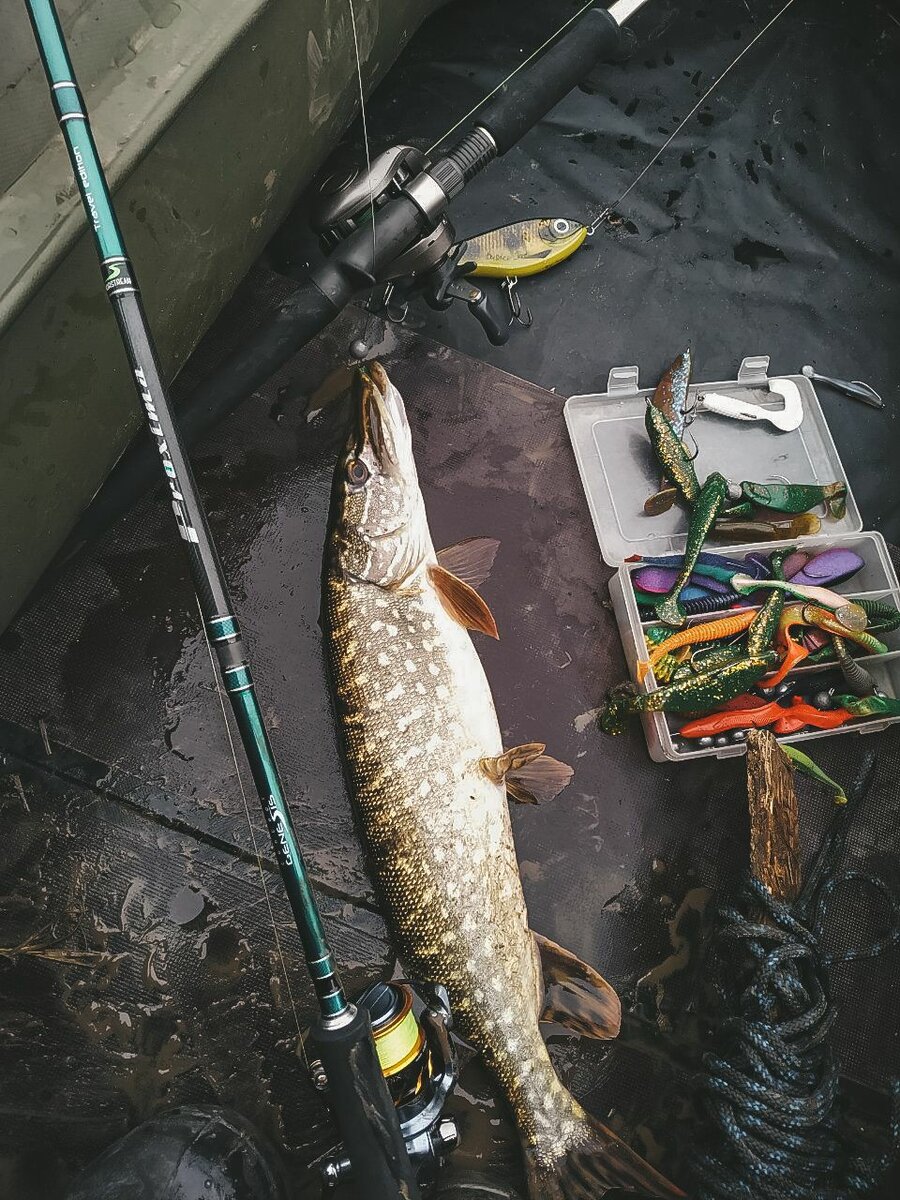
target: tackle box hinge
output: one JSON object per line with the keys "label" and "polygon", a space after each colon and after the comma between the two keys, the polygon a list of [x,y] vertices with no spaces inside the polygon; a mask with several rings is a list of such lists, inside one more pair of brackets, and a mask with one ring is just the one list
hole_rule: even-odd
{"label": "tackle box hinge", "polygon": [[737,378],[738,383],[745,385],[764,383],[767,381],[770,358],[766,355],[750,356],[744,358],[738,371]]}
{"label": "tackle box hinge", "polygon": [[609,372],[607,389],[608,393],[628,392],[633,393],[639,390],[639,371],[637,366],[613,367]]}

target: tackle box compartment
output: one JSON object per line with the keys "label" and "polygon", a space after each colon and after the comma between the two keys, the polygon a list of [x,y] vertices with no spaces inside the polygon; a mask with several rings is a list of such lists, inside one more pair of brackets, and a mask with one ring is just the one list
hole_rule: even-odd
{"label": "tackle box compartment", "polygon": [[[610,594],[631,678],[643,693],[657,687],[652,671],[639,683],[636,664],[649,659],[643,630],[655,621],[642,618],[630,580],[631,572],[642,564],[626,561],[633,556],[653,557],[684,552],[689,514],[679,502],[660,516],[648,517],[642,512],[645,499],[659,487],[660,474],[644,426],[645,403],[655,388],[640,388],[637,366],[611,369],[606,393],[573,396],[565,403],[564,414],[602,557],[616,572],[610,582]],[[804,410],[800,427],[786,433],[763,421],[743,422],[698,408],[686,435],[695,441],[697,476],[702,480],[715,469],[733,481],[824,483],[848,480],[811,381],[802,375],[778,375],[798,386]],[[833,589],[845,594],[885,600],[900,609],[900,585],[881,533],[862,530],[862,519],[848,483],[846,512],[839,521],[823,515],[821,532],[787,541],[760,541],[735,545],[708,539],[705,549],[735,558],[788,545],[816,553],[836,545],[857,551],[866,564],[857,575]],[[656,761],[684,762],[706,757],[732,757],[746,752],[744,744],[694,748],[676,732],[686,718],[663,712],[641,715],[650,756]],[[714,390],[774,409],[782,407],[782,397],[769,391],[768,356],[745,357],[735,380],[691,383],[690,399]],[[881,636],[889,652],[858,659],[887,696],[900,696],[900,630]],[[900,718],[873,717],[833,730],[808,730],[779,739],[798,743],[836,734],[875,732]],[[799,664],[791,677],[809,677],[808,694],[835,676],[836,664]]]}

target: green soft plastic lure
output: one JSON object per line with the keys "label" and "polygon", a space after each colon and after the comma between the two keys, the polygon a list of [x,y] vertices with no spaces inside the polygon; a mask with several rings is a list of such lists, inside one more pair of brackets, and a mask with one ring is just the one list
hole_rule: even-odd
{"label": "green soft plastic lure", "polygon": [[706,481],[693,506],[684,554],[683,565],[671,590],[656,607],[656,614],[659,620],[678,627],[685,623],[687,615],[680,601],[680,593],[687,584],[711,528],[728,498],[728,481],[720,474],[714,471]]}
{"label": "green soft plastic lure", "polygon": [[635,693],[628,684],[611,692],[598,720],[600,727],[604,732],[615,735],[621,732],[629,715],[653,712],[692,713],[707,712],[750,689],[767,673],[778,660],[777,652],[768,651],[760,655],[743,658],[715,670],[673,683],[649,693]]}
{"label": "green soft plastic lure", "polygon": [[787,483],[757,483],[743,480],[740,485],[742,495],[745,500],[758,506],[789,514],[805,513],[823,503],[832,518],[839,520],[846,514],[847,484],[836,482],[823,485]]}
{"label": "green soft plastic lure", "polygon": [[808,755],[788,744],[782,744],[781,749],[793,764],[803,773],[828,787],[834,793],[834,802],[838,805],[844,805],[848,802],[848,798],[842,786],[824,772]]}
{"label": "green soft plastic lure", "polygon": [[894,717],[900,716],[900,699],[879,695],[874,695],[863,697],[858,697],[851,695],[843,695],[834,697],[834,704],[845,708],[856,717],[871,717],[875,716]]}
{"label": "green soft plastic lure", "polygon": [[[680,437],[663,412],[651,403],[647,403],[645,415],[645,425],[655,455],[662,469],[664,478],[672,483],[681,499],[691,506],[699,499],[701,491],[693,464]],[[648,515],[658,515],[662,510],[657,503],[657,496],[663,496],[665,492],[659,492],[645,503],[644,512]]]}
{"label": "green soft plastic lure", "polygon": [[[772,647],[785,603],[785,594],[779,590],[773,590],[759,610],[747,633],[747,651],[752,655],[757,655]],[[773,551],[769,558],[773,581],[784,582],[783,565],[787,557],[794,552],[794,546]]]}

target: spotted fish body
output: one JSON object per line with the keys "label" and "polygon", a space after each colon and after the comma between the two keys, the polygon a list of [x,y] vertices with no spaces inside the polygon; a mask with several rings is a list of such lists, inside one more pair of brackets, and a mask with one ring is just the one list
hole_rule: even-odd
{"label": "spotted fish body", "polygon": [[434,582],[440,575],[416,475],[409,428],[401,398],[378,363],[370,365],[357,381],[355,425],[336,472],[325,566],[323,619],[330,670],[350,781],[377,884],[400,960],[409,976],[446,985],[460,1033],[481,1051],[513,1110],[523,1139],[532,1199],[601,1195],[613,1185],[635,1186],[647,1195],[681,1195],[608,1131],[591,1120],[557,1078],[538,1027],[543,988],[536,942],[530,930],[518,871],[503,779],[489,774],[484,765],[504,754],[491,692],[470,636]]}

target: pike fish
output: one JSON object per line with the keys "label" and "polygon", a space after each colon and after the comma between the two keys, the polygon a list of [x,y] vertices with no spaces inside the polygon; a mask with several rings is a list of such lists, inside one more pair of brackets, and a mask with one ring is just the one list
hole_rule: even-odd
{"label": "pike fish", "polygon": [[586,1200],[619,1186],[647,1196],[674,1197],[682,1194],[577,1103],[556,1075],[538,1025],[545,1016],[591,1036],[615,1036],[621,1016],[616,993],[590,966],[530,931],[507,808],[507,792],[524,801],[551,797],[567,783],[572,770],[546,756],[540,742],[504,750],[489,686],[468,629],[496,636],[494,618],[475,588],[483,580],[498,543],[476,538],[438,556],[431,539],[403,401],[380,364],[371,363],[356,376],[351,434],[336,467],[324,568],[323,624],[332,683],[348,772],[379,894],[403,968],[411,977],[446,985],[460,1034],[479,1049],[515,1116],[523,1144],[531,1200]]}

